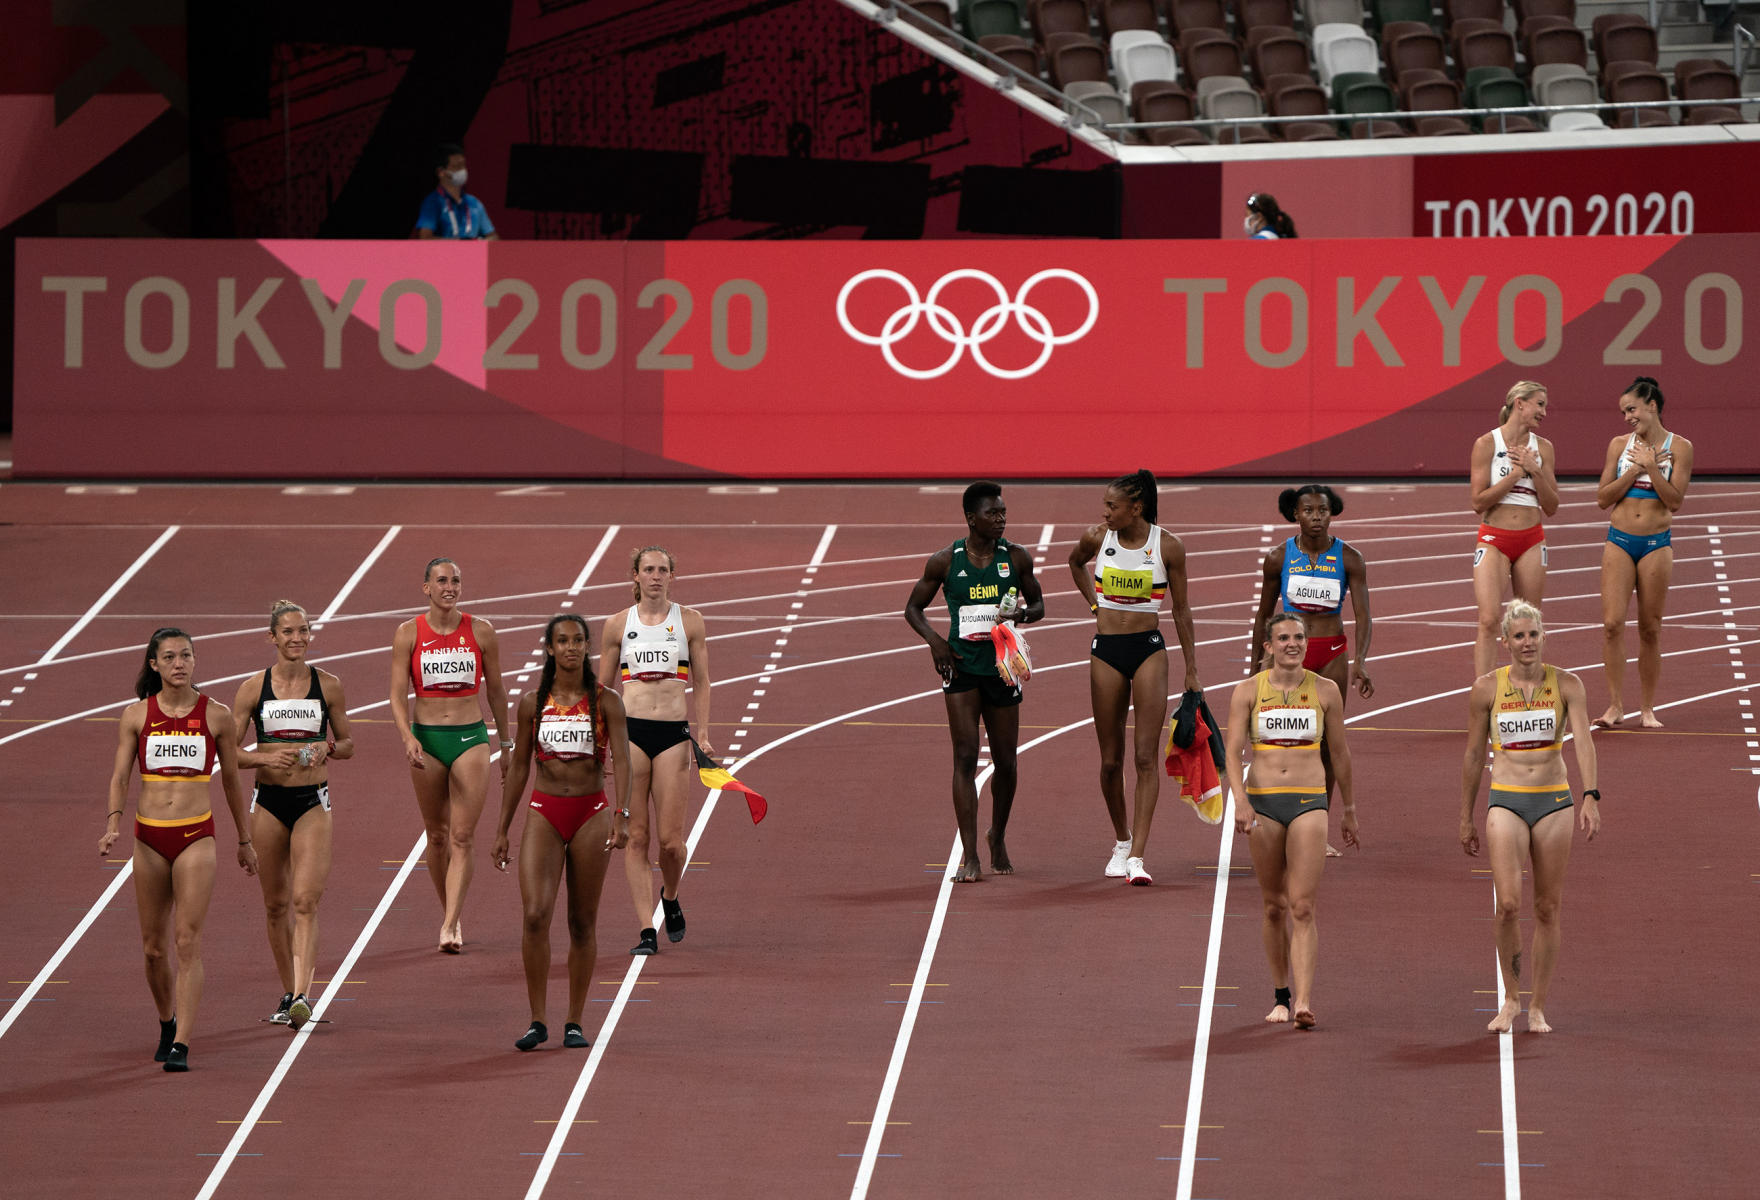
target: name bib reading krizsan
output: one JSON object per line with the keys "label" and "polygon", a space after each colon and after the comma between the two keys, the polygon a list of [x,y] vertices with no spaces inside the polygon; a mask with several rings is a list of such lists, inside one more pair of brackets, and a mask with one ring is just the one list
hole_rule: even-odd
{"label": "name bib reading krizsan", "polygon": [[420,653],[421,684],[424,690],[451,691],[463,691],[471,689],[475,684],[477,669],[477,657],[469,647],[454,646],[434,649],[423,649]]}

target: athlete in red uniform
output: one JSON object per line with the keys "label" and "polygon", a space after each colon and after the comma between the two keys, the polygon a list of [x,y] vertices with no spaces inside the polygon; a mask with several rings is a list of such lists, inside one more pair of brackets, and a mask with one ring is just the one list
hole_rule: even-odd
{"label": "athlete in red uniform", "polygon": [[[155,1059],[168,1071],[188,1071],[188,1052],[202,989],[201,933],[213,889],[216,865],[215,827],[209,800],[209,781],[218,765],[227,803],[239,836],[238,863],[249,874],[256,873],[257,857],[246,829],[245,807],[236,764],[237,743],[229,709],[194,689],[195,655],[190,637],[177,628],[161,628],[152,635],[136,685],[138,701],[124,709],[109,790],[106,828],[97,849],[106,856],[119,838],[131,767],[138,767],[142,783],[137,803],[132,864],[148,982],[159,1015],[160,1035]],[[167,957],[167,930],[174,928],[176,972]]]}

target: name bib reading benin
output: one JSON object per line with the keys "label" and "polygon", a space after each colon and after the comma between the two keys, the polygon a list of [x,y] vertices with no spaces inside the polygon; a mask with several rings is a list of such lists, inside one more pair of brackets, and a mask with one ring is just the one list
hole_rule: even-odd
{"label": "name bib reading benin", "polygon": [[1117,602],[1130,603],[1147,603],[1153,599],[1153,574],[1150,570],[1128,571],[1109,566],[1102,569],[1100,577],[1100,590],[1105,597]]}
{"label": "name bib reading benin", "polygon": [[1332,612],[1340,607],[1344,589],[1344,581],[1336,576],[1329,575],[1301,576],[1292,575],[1289,580],[1286,599],[1296,610],[1304,612]]}
{"label": "name bib reading benin", "polygon": [[323,715],[321,703],[311,699],[292,700],[266,700],[261,707],[261,728],[263,737],[284,740],[316,740],[322,727]]}
{"label": "name bib reading benin", "polygon": [[961,607],[958,614],[959,622],[958,637],[963,640],[988,640],[991,628],[997,623],[999,612],[998,605],[966,605]]}
{"label": "name bib reading benin", "polygon": [[540,722],[537,738],[540,748],[549,756],[563,760],[573,760],[594,756],[595,748],[591,718],[586,714],[546,715]]}
{"label": "name bib reading benin", "polygon": [[1554,745],[1558,741],[1555,711],[1551,708],[1535,710],[1521,710],[1497,713],[1498,740],[1503,748],[1511,750],[1545,749]]}
{"label": "name bib reading benin", "polygon": [[476,654],[468,647],[455,646],[421,651],[419,656],[422,686],[424,690],[453,691],[468,690],[474,686],[477,672]]}
{"label": "name bib reading benin", "polygon": [[1278,746],[1305,746],[1315,744],[1319,739],[1318,712],[1311,708],[1294,708],[1269,707],[1259,709],[1255,716],[1255,740],[1262,744]]}
{"label": "name bib reading benin", "polygon": [[142,764],[142,774],[173,776],[198,776],[204,773],[206,745],[206,738],[199,732],[180,733],[152,733],[147,736]]}

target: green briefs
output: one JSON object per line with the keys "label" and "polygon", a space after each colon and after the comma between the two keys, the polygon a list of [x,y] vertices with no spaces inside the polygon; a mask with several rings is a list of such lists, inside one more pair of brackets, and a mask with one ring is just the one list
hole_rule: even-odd
{"label": "green briefs", "polygon": [[1572,795],[1568,786],[1548,786],[1537,788],[1516,788],[1492,784],[1489,795],[1488,807],[1504,807],[1519,816],[1532,828],[1545,816],[1558,811],[1568,811],[1572,806]]}
{"label": "green briefs", "polygon": [[426,753],[448,768],[468,750],[477,745],[489,745],[489,739],[485,722],[480,720],[463,725],[434,725],[412,724],[411,731]]}
{"label": "green briefs", "polygon": [[1326,812],[1328,808],[1328,798],[1323,790],[1260,790],[1249,787],[1247,791],[1250,804],[1257,814],[1287,827],[1293,820],[1307,812],[1314,811]]}

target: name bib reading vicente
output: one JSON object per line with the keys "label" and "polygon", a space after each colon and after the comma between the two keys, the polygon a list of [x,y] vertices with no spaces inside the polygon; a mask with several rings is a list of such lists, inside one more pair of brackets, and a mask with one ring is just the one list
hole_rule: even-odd
{"label": "name bib reading vicente", "polygon": [[538,732],[538,744],[547,754],[557,759],[570,760],[591,757],[595,752],[594,736],[590,717],[585,714],[547,715],[541,721]]}
{"label": "name bib reading vicente", "polygon": [[475,653],[467,647],[454,646],[436,649],[425,649],[420,652],[421,685],[425,690],[458,691],[471,689],[475,682],[477,663]]}

